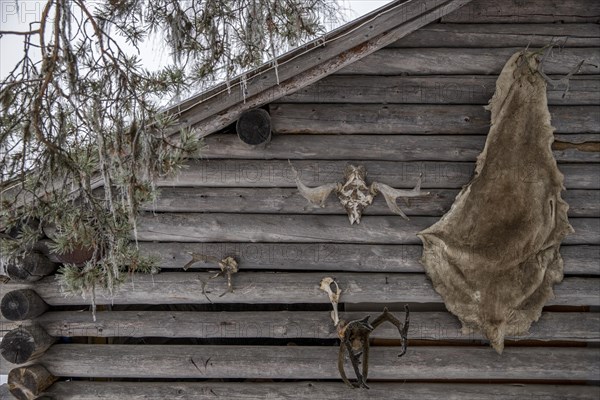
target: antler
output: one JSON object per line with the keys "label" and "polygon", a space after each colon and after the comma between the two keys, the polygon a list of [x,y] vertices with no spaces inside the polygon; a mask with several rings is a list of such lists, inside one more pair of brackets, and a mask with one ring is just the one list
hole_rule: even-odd
{"label": "antler", "polygon": [[422,174],[420,174],[416,185],[412,190],[395,189],[382,183],[376,182],[372,182],[371,189],[376,195],[379,191],[382,193],[390,210],[395,213],[403,217],[404,219],[409,220],[409,219],[396,203],[397,198],[401,197],[405,198],[422,196],[429,195],[429,192],[422,192],[420,189],[422,178]]}
{"label": "antler", "polygon": [[293,166],[289,160],[288,161],[293,171],[295,176],[295,182],[301,195],[311,203],[311,204],[316,205],[321,207],[325,207],[325,202],[331,192],[338,189],[339,185],[338,183],[333,183],[327,184],[313,188],[308,187],[302,183],[300,179],[297,170]]}
{"label": "antler", "polygon": [[[338,327],[338,334],[341,341],[338,356],[338,368],[343,381],[352,388],[370,388],[367,384],[369,356],[369,337],[372,332],[385,321],[392,323],[397,328],[401,338],[402,347],[398,358],[405,354],[407,349],[407,337],[409,326],[409,310],[408,305],[405,305],[405,320],[404,324],[388,311],[387,307],[382,311],[384,312],[371,323],[369,323],[369,316],[346,323],[342,321]],[[349,381],[345,372],[344,365],[344,356],[347,351],[357,379],[356,383]],[[362,373],[360,368],[361,360],[362,355]]]}
{"label": "antler", "polygon": [[201,254],[200,253],[188,252],[192,257],[192,259],[182,267],[184,268],[182,269],[186,270],[194,264],[198,262],[206,262],[217,263],[220,261],[217,257]]}

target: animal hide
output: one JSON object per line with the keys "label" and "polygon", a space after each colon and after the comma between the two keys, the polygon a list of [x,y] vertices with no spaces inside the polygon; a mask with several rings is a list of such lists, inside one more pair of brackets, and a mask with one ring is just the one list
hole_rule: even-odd
{"label": "animal hide", "polygon": [[491,111],[491,125],[483,151],[478,157],[474,177],[457,196],[450,210],[437,223],[418,234],[424,245],[421,261],[437,292],[442,296],[449,311],[458,316],[462,323],[464,334],[477,330],[490,340],[492,346],[500,354],[503,349],[505,336],[526,334],[532,322],[538,320],[544,303],[553,296],[552,286],[563,279],[563,262],[558,250],[561,240],[573,230],[567,219],[568,206],[559,193],[563,190],[563,176],[559,171],[551,150],[553,135],[547,103],[545,81],[538,71],[539,62],[532,53],[519,52],[511,57],[503,69],[497,81],[495,94],[486,108]]}

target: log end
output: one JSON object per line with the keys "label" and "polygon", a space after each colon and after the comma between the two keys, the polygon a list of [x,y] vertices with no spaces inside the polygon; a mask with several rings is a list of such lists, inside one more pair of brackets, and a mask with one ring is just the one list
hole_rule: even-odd
{"label": "log end", "polygon": [[236,124],[236,129],[238,136],[242,142],[252,146],[256,146],[263,145],[269,142],[271,138],[271,119],[269,113],[263,109],[253,109],[245,112],[241,115]]}
{"label": "log end", "polygon": [[29,366],[16,368],[10,371],[8,377],[8,384],[11,394],[20,400],[25,400],[34,399],[52,385],[57,379],[46,368],[39,364]]}
{"label": "log end", "polygon": [[27,254],[23,257],[8,263],[6,267],[6,273],[10,279],[19,282],[33,282],[41,279],[45,276],[52,274],[56,271],[58,264],[51,261],[43,254],[39,252],[34,251]]}
{"label": "log end", "polygon": [[14,290],[5,294],[0,303],[0,311],[5,318],[12,321],[20,321],[35,318],[44,313],[48,309],[48,305],[38,296],[36,292],[30,289],[20,289],[18,290]]}
{"label": "log end", "polygon": [[13,364],[24,364],[40,356],[54,343],[55,339],[51,336],[38,324],[27,326],[23,326],[12,330],[5,335],[0,345],[0,353],[4,359]]}

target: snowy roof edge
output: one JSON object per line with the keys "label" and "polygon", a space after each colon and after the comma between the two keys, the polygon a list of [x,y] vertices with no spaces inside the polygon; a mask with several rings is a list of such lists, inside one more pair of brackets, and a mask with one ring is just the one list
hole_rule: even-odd
{"label": "snowy roof edge", "polygon": [[264,105],[313,83],[370,54],[392,43],[426,25],[468,4],[472,0],[396,0],[372,12],[350,22],[330,32],[319,38],[286,53],[252,70],[246,72],[228,82],[224,82],[206,91],[202,92],[166,109],[166,113],[176,116],[178,120],[171,133],[176,134],[183,128],[193,127],[199,137],[203,137],[215,132],[235,122],[244,111]]}

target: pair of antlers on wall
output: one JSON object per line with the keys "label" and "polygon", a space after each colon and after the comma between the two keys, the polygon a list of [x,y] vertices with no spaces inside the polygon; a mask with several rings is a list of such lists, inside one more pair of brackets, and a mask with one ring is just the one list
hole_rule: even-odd
{"label": "pair of antlers on wall", "polygon": [[390,210],[407,220],[409,219],[403,211],[397,206],[396,201],[399,197],[404,198],[406,202],[408,198],[429,195],[429,192],[422,192],[420,189],[422,176],[419,176],[416,186],[410,190],[395,189],[389,186],[379,182],[374,182],[368,187],[366,180],[367,173],[365,167],[361,165],[359,166],[348,165],[345,170],[343,182],[331,183],[312,188],[305,185],[301,180],[298,172],[290,162],[295,178],[295,182],[301,195],[312,204],[317,206],[324,207],[326,200],[332,192],[336,192],[337,196],[348,215],[351,224],[358,223],[359,225],[363,210],[371,204],[378,193],[382,193]]}
{"label": "pair of antlers on wall", "polygon": [[[397,329],[401,338],[401,351],[398,355],[399,358],[406,353],[408,343],[407,338],[409,326],[409,308],[405,304],[405,320],[403,324],[392,314],[385,307],[382,314],[377,317],[373,322],[369,322],[370,316],[351,321],[340,320],[338,313],[338,305],[342,291],[335,280],[330,277],[326,277],[321,280],[319,288],[326,292],[333,307],[331,317],[337,330],[338,337],[340,338],[340,346],[338,356],[338,370],[343,381],[349,386],[353,388],[363,388],[370,389],[367,384],[370,343],[369,344],[370,335],[374,330],[386,321],[392,323]],[[344,366],[344,361],[347,353],[357,379],[356,382],[351,382],[347,377]]]}

